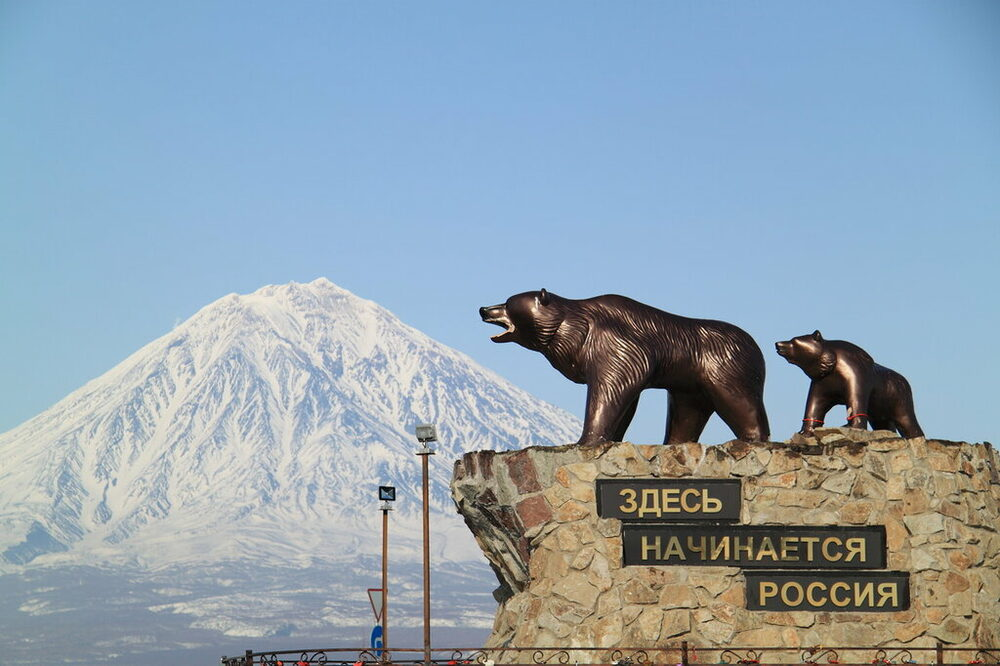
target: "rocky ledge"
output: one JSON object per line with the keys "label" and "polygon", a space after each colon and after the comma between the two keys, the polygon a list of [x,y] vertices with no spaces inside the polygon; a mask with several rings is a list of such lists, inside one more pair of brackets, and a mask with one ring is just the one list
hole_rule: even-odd
{"label": "rocky ledge", "polygon": [[[659,445],[622,443],[466,453],[456,464],[451,488],[457,505],[501,583],[495,594],[499,605],[488,647],[656,647],[687,641],[702,647],[850,645],[928,647],[940,641],[958,647],[1000,646],[1000,483],[997,454],[990,445],[900,438],[889,432],[831,428],[818,430],[816,439],[789,442]],[[744,575],[740,568],[699,566],[623,566],[622,521],[598,517],[594,483],[599,479],[680,478],[741,479],[741,523],[749,525],[884,525],[888,569],[909,573],[910,608],[894,612],[748,611]]]}

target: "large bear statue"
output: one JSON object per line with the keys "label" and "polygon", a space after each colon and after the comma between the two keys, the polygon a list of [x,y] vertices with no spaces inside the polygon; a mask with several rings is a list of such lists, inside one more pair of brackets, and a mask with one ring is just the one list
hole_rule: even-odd
{"label": "large bear statue", "polygon": [[923,432],[916,419],[911,388],[907,380],[901,374],[876,363],[866,351],[851,342],[824,339],[820,331],[775,343],[777,352],[789,362],[800,367],[811,380],[801,432],[804,436],[813,434],[814,428],[823,424],[826,413],[835,405],[846,405],[848,412],[848,427],[867,429],[869,422],[874,429],[897,431],[905,438],[922,437]]}
{"label": "large bear statue", "polygon": [[765,367],[762,351],[747,333],[734,325],[719,321],[688,318],[671,314],[619,295],[606,295],[580,300],[566,299],[544,289],[515,295],[502,304],[480,308],[481,320],[506,329],[491,338],[495,343],[514,342],[543,354],[556,369],[573,382],[587,385],[585,421],[580,444],[622,440],[635,413],[641,391],[652,387],[669,391],[669,403],[664,443],[697,442],[710,416],[717,412],[738,438],[747,441],[765,441],[770,435],[763,399]]}

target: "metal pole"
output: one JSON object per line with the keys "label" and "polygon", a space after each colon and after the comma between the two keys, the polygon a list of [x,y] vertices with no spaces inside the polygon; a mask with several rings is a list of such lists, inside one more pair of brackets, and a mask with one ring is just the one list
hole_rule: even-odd
{"label": "metal pole", "polygon": [[417,453],[422,459],[423,541],[424,616],[424,666],[431,666],[430,608],[430,568],[429,563],[430,557],[429,538],[429,485],[428,456],[433,455],[434,451],[428,446],[429,442],[437,441],[436,430],[432,424],[418,424],[415,429],[416,436],[422,447]]}
{"label": "metal pole", "polygon": [[424,624],[423,628],[424,666],[430,666],[431,654],[430,623],[430,573],[429,562],[430,558],[429,541],[429,493],[428,470],[428,457],[434,452],[426,447],[418,453],[422,460],[422,487],[423,509],[423,573],[424,593],[423,606]]}
{"label": "metal pole", "polygon": [[387,579],[388,527],[388,507],[382,510],[383,515],[382,536],[382,604],[381,614],[382,628],[382,639],[383,643],[382,660],[387,662],[389,645],[388,638],[388,621],[387,617],[388,595]]}

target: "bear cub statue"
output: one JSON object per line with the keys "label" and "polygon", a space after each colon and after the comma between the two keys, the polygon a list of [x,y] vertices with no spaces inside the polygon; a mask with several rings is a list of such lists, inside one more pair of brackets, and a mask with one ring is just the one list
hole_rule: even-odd
{"label": "bear cub statue", "polygon": [[587,385],[584,429],[579,445],[622,440],[635,413],[641,391],[647,388],[666,389],[670,395],[664,443],[697,442],[710,416],[717,412],[738,438],[747,441],[765,441],[770,433],[762,397],[765,374],[763,354],[749,334],[726,322],[679,317],[619,295],[604,295],[582,300],[566,299],[544,289],[511,296],[505,303],[479,308],[482,320],[506,329],[491,338],[495,343],[513,342],[544,355],[551,365],[573,382]]}
{"label": "bear cub statue", "polygon": [[848,412],[848,427],[866,429],[870,422],[873,429],[896,431],[906,438],[923,437],[923,432],[916,419],[910,385],[903,375],[874,362],[870,355],[858,346],[846,341],[824,339],[818,330],[810,335],[804,335],[775,343],[777,353],[790,363],[799,366],[811,380],[802,427],[799,434],[812,435],[815,427],[821,426],[827,412],[835,405],[846,405]]}

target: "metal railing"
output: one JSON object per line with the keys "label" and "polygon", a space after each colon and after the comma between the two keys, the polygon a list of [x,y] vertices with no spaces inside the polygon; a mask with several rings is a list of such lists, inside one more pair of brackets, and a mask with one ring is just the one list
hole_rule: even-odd
{"label": "metal railing", "polygon": [[424,648],[361,649],[353,648],[332,648],[255,652],[248,650],[239,657],[222,656],[221,666],[306,666],[316,664],[335,666],[381,666],[390,664],[440,666],[491,666],[495,664],[523,666],[553,665],[594,666],[710,666],[721,664],[740,666],[760,666],[768,664],[800,664],[804,666],[888,666],[894,664],[914,664],[940,666],[962,666],[970,664],[1000,664],[1000,647],[980,648],[949,647],[939,643],[932,647],[886,646],[741,647],[699,647],[683,642],[678,644],[651,648],[526,647],[468,648],[434,648],[429,661],[425,661]]}

